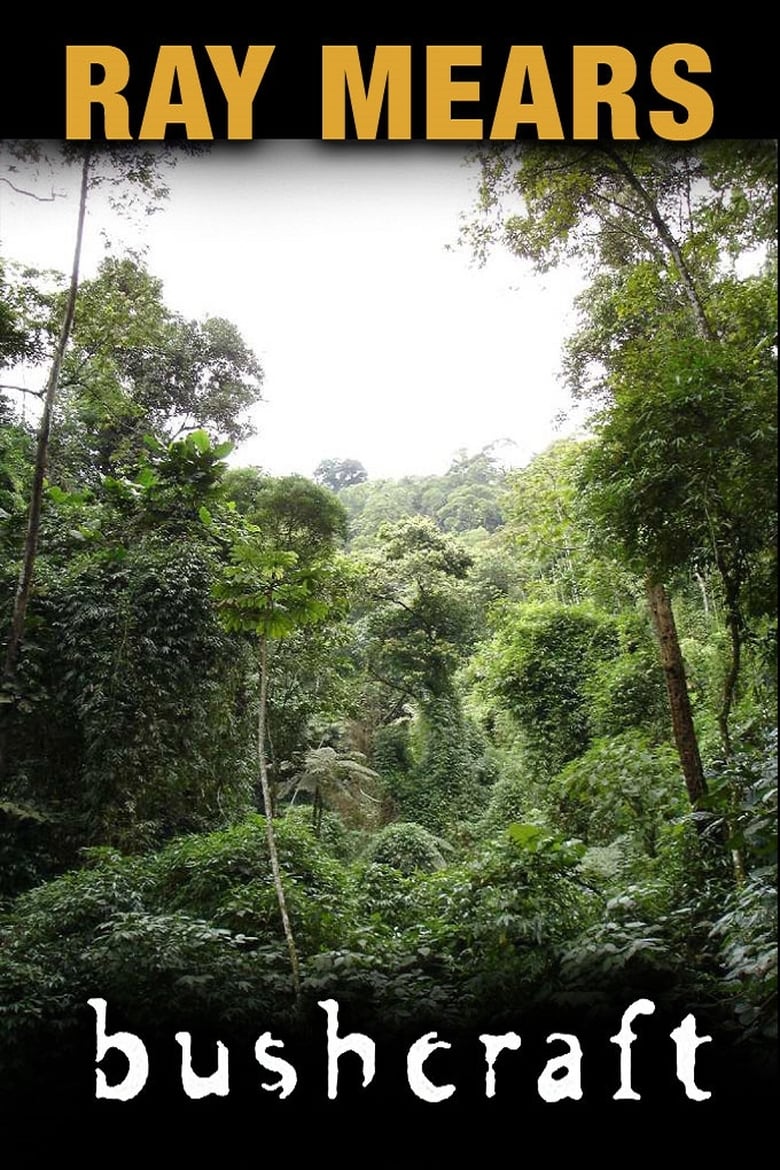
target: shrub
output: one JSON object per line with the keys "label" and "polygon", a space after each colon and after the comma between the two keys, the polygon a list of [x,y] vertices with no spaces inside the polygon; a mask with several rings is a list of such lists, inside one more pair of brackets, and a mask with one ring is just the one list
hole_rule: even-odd
{"label": "shrub", "polygon": [[649,857],[656,856],[663,824],[685,812],[686,808],[677,759],[669,744],[653,745],[642,731],[635,729],[618,736],[596,740],[587,752],[564,768],[551,784],[551,797],[557,804],[561,823],[570,831],[597,845],[607,844],[626,833],[638,838]]}
{"label": "shrub", "polygon": [[446,843],[415,822],[395,822],[386,826],[376,834],[370,842],[366,852],[367,859],[381,865],[388,865],[407,875],[418,871],[431,872],[444,866],[445,862],[442,850],[446,848]]}

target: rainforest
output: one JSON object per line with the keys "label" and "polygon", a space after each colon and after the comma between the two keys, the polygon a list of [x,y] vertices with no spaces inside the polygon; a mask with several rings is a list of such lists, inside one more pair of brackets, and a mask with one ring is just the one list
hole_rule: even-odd
{"label": "rainforest", "polygon": [[[16,263],[10,238],[0,240],[0,1103],[3,1127],[33,1149],[75,1148],[106,1126],[112,1141],[223,1151],[250,1122],[255,1151],[301,1160],[337,1141],[341,1163],[435,1166],[475,1136],[575,1150],[593,1133],[674,1121],[692,1149],[741,1139],[777,1091],[776,254],[776,144],[743,140],[684,147],[612,144],[478,146],[469,160],[480,181],[458,239],[465,261],[507,251],[542,275],[573,259],[585,274],[573,325],[561,344],[561,375],[585,424],[513,467],[501,442],[455,451],[445,472],[372,479],[359,456],[328,452],[305,474],[276,475],[241,460],[242,445],[263,420],[266,368],[231,320],[180,314],[141,252],[109,250],[92,275],[78,268],[85,214],[100,184],[164,210],[167,154],[64,147],[63,162],[80,175],[72,270],[63,274]],[[135,1100],[96,1100],[96,1066],[108,1087],[129,1074],[118,1036],[142,1038],[150,1078]],[[22,187],[17,168],[54,144],[4,144],[4,182]],[[231,1092],[185,1092],[220,1074],[222,1049],[230,1050]],[[376,1038],[376,1076],[361,1089],[360,1045]],[[499,1093],[486,1092],[486,1062],[497,1061]],[[337,1064],[344,1090],[327,1093]]]}

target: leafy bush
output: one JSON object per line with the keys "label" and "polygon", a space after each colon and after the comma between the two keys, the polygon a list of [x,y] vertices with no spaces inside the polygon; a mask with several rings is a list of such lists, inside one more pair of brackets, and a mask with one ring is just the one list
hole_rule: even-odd
{"label": "leafy bush", "polygon": [[523,776],[516,775],[502,777],[492,786],[487,806],[476,827],[480,838],[490,837],[499,831],[507,829],[511,823],[533,819],[538,819],[539,813],[534,807],[534,796],[527,780]]}
{"label": "leafy bush", "polygon": [[754,744],[743,734],[741,749],[728,758],[716,760],[707,773],[709,795],[702,803],[702,817],[709,815],[708,832],[713,836],[725,829],[731,848],[740,851],[747,867],[777,864],[778,827],[777,822],[778,800],[777,769],[777,728],[759,736]]}
{"label": "leafy bush", "polygon": [[485,1014],[529,1005],[555,977],[559,954],[591,920],[594,899],[578,880],[576,869],[583,849],[535,825],[519,824],[496,840],[478,847],[459,864],[407,875],[390,866],[373,863],[353,869],[355,919],[346,944],[336,951],[321,953],[309,964],[305,990],[336,994],[370,1019],[372,1013],[386,1025],[463,1024],[470,1020],[484,1020]]}
{"label": "leafy bush", "polygon": [[367,859],[378,864],[390,866],[407,875],[418,871],[431,872],[444,866],[445,862],[442,850],[446,848],[446,843],[415,822],[394,822],[384,827],[372,838],[366,851]]}
{"label": "leafy bush", "polygon": [[545,602],[507,607],[496,635],[482,658],[482,687],[493,693],[498,703],[511,711],[521,728],[528,750],[551,776],[587,749],[592,734],[589,689],[599,664],[615,658],[619,652],[619,630],[615,618],[586,605],[568,606]]}
{"label": "leafy bush", "polygon": [[704,979],[697,956],[689,946],[680,945],[685,936],[682,922],[676,923],[673,915],[659,915],[654,900],[658,893],[658,884],[649,883],[644,886],[626,886],[620,894],[608,900],[599,919],[580,935],[562,957],[560,991],[565,996],[577,991],[588,996],[590,1003],[608,1002],[618,993],[628,996],[665,994],[683,1002]]}
{"label": "leafy bush", "polygon": [[[282,936],[277,902],[274,894],[264,818],[255,814],[232,828],[204,836],[193,835],[174,842],[149,860],[156,882],[154,906],[162,911],[174,910],[206,918],[217,926],[281,941]],[[343,870],[317,842],[309,825],[285,817],[275,822],[277,847],[287,889],[289,909],[298,944],[304,956],[322,945],[332,945],[339,933],[339,912],[345,893]]]}
{"label": "leafy bush", "polygon": [[209,593],[215,570],[213,552],[196,536],[174,542],[148,532],[129,549],[89,548],[65,567],[41,562],[42,595],[37,615],[42,694],[31,711],[21,711],[13,723],[12,758],[20,801],[64,812],[69,831],[83,843],[110,843],[129,850],[145,849],[172,834],[214,827],[249,811],[252,792],[252,709],[247,679],[254,666],[244,644],[222,631]]}
{"label": "leafy bush", "polygon": [[249,1021],[273,1004],[278,1012],[289,1000],[289,972],[281,946],[264,945],[255,937],[243,935],[180,912],[156,914],[141,911],[115,914],[98,928],[81,955],[83,965],[79,981],[84,997],[97,993],[139,1023],[159,1027],[162,1022],[174,1020],[211,1023],[216,1019]]}
{"label": "leafy bush", "polygon": [[[86,868],[66,874],[18,898],[3,922],[0,976],[0,1028],[11,1046],[22,1044],[39,1023],[62,1030],[72,1026],[89,995],[109,995],[133,1020],[155,1021],[162,1029],[172,1017],[189,1012],[196,1018],[250,1018],[252,1010],[284,1011],[290,1007],[292,994],[281,925],[272,886],[264,820],[254,816],[226,831],[176,840],[159,853],[127,858],[110,849],[89,850]],[[307,826],[281,821],[276,835],[291,916],[302,958],[342,943],[350,915],[346,912],[347,884],[343,868],[323,851]]]}
{"label": "leafy bush", "polygon": [[653,745],[642,731],[632,730],[618,736],[596,740],[588,751],[565,767],[551,784],[551,796],[557,803],[560,820],[567,830],[581,836],[591,844],[607,844],[623,834],[632,834],[638,839],[649,856],[655,856],[663,826],[671,819],[684,813],[686,808],[676,755],[668,744]]}
{"label": "leafy bush", "polygon": [[[343,863],[353,860],[362,852],[368,834],[363,830],[347,828],[339,814],[329,810],[324,810],[317,835],[318,844],[329,856]],[[296,805],[287,805],[283,812],[284,820],[294,824],[304,826],[305,831],[310,831],[312,827],[312,816],[310,806]]]}
{"label": "leafy bush", "polygon": [[729,760],[721,762],[710,773],[710,805],[714,822],[710,827],[714,831],[724,825],[728,829],[730,847],[738,852],[747,871],[747,878],[730,891],[712,927],[712,937],[718,942],[720,958],[737,1017],[747,1035],[763,1034],[776,1037],[777,1026],[777,732],[775,728],[753,745],[747,744]]}
{"label": "leafy bush", "polygon": [[724,911],[713,925],[712,934],[719,943],[725,978],[733,997],[734,1009],[744,1033],[750,1035],[761,1033],[772,1038],[777,1037],[777,904],[776,867],[767,867],[755,871],[744,884],[733,891],[727,899]]}
{"label": "leafy bush", "polygon": [[590,723],[595,737],[613,736],[633,727],[647,728],[656,733],[665,730],[668,723],[668,708],[662,672],[659,668],[656,651],[645,632],[643,641],[630,642],[630,649],[624,649],[619,657],[600,663],[588,685]]}
{"label": "leafy bush", "polygon": [[460,993],[482,1006],[497,997],[526,999],[538,992],[545,977],[552,977],[562,945],[573,938],[591,920],[593,897],[579,882],[576,870],[584,849],[578,842],[564,840],[538,825],[514,823],[503,835],[479,846],[459,865],[426,878],[427,913],[422,921],[431,920],[433,909],[439,925],[432,937],[438,947],[443,946],[456,965]]}

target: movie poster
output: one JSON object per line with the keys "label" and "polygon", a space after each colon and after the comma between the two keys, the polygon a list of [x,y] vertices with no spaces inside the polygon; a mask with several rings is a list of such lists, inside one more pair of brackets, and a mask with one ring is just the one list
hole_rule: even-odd
{"label": "movie poster", "polygon": [[66,1151],[85,1157],[275,1158],[432,1167],[497,1156],[633,1155],[640,1140],[699,1154],[745,1138],[776,1092],[776,754],[772,628],[776,309],[770,290],[776,177],[767,44],[669,18],[637,33],[621,22],[505,21],[456,33],[446,26],[272,31],[263,19],[217,20],[206,30],[80,19],[55,38],[30,27],[6,40],[0,95],[0,543],[4,664],[0,734],[0,1121],[14,1166]]}

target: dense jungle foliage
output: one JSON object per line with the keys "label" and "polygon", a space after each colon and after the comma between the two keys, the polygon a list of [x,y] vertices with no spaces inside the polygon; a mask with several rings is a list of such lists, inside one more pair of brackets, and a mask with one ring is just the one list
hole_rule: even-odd
{"label": "dense jungle foliage", "polygon": [[[771,1070],[776,1023],[776,354],[774,149],[760,143],[712,144],[696,152],[541,149],[485,151],[480,202],[463,237],[479,253],[501,245],[543,267],[577,256],[591,275],[563,358],[571,389],[591,407],[588,435],[556,441],[519,470],[503,466],[500,445],[456,453],[446,474],[374,481],[357,459],[324,458],[310,476],[274,477],[227,457],[261,415],[262,367],[228,320],[186,321],[164,300],[162,285],[136,256],[113,256],[79,285],[57,381],[32,582],[19,651],[2,675],[0,743],[0,1046],[9,1089],[23,1093],[43,1075],[36,1054],[56,1044],[66,1054],[92,1036],[85,1070],[94,1085],[94,1020],[85,1001],[96,994],[109,1001],[109,1023],[154,1039],[184,1027],[226,1037],[274,1026],[305,1036],[326,998],[337,998],[349,1027],[398,1037],[487,1025],[505,1030],[530,1015],[617,1030],[623,1005],[649,995],[673,1022],[695,1009],[739,1068]],[[12,626],[41,433],[37,414],[4,376],[0,412],[0,629]],[[68,281],[5,260],[0,269],[0,354],[6,372],[22,361],[46,378],[61,333]],[[703,1051],[701,1083],[717,1075]]]}

